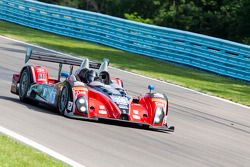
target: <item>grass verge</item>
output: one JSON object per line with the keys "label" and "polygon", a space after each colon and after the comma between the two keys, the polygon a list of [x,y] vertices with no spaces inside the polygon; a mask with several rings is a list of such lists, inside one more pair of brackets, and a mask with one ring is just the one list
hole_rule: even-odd
{"label": "grass verge", "polygon": [[245,82],[225,77],[202,71],[189,67],[174,64],[158,60],[153,59],[143,56],[126,52],[101,45],[61,36],[37,30],[2,21],[0,21],[0,34],[9,37],[42,46],[74,55],[87,57],[93,60],[102,60],[104,57],[110,59],[112,66],[129,71],[172,83],[176,84],[202,92],[234,101],[246,105],[250,106],[250,83]]}
{"label": "grass verge", "polygon": [[49,166],[58,167],[64,167],[69,166],[62,162],[51,157],[32,148],[26,145],[20,143],[4,135],[0,135],[0,161],[1,167],[13,167],[11,166],[26,167],[32,166],[41,167],[45,167]]}

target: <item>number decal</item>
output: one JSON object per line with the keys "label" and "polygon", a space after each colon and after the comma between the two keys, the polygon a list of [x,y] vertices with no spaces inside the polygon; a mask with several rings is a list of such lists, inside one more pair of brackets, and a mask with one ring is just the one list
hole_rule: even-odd
{"label": "number decal", "polygon": [[70,102],[68,102],[67,110],[71,111],[73,106],[73,102],[68,101]]}

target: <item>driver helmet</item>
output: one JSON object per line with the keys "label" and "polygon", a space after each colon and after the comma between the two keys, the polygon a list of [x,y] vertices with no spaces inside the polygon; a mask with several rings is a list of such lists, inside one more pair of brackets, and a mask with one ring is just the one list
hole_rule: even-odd
{"label": "driver helmet", "polygon": [[88,83],[93,82],[97,76],[97,73],[93,70],[89,70],[87,73],[86,79]]}

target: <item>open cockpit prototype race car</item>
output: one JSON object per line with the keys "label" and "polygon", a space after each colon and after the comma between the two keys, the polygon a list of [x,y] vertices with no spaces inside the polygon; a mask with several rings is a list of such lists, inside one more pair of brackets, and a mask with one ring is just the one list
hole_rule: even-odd
{"label": "open cockpit prototype race car", "polygon": [[[140,124],[147,128],[154,128],[169,131],[174,131],[174,126],[169,127],[167,126],[168,104],[168,100],[166,95],[158,93],[151,93],[154,88],[151,84],[149,87],[150,92],[135,98],[130,97],[123,87],[123,83],[121,79],[113,77],[112,78],[108,72],[109,59],[104,59],[102,63],[98,63],[92,62],[87,59],[80,59],[71,57],[67,57],[57,54],[34,52],[28,47],[25,59],[25,65],[21,70],[19,74],[14,74],[12,79],[11,92],[19,96],[20,100],[24,102],[30,101],[36,103],[43,103],[54,108],[61,114],[67,117],[98,120],[99,118],[117,120]],[[49,76],[47,68],[39,65],[28,65],[29,59],[51,62],[60,64],[59,65],[58,79],[54,79]],[[62,72],[62,65],[70,65],[69,73],[65,72]],[[75,65],[78,69],[73,73],[73,68]]]}

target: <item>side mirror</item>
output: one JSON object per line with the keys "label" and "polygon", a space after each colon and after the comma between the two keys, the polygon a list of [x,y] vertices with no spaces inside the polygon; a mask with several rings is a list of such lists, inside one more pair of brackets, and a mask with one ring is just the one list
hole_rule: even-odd
{"label": "side mirror", "polygon": [[148,90],[149,88],[150,94],[155,88],[155,86],[153,85],[148,85]]}
{"label": "side mirror", "polygon": [[70,76],[68,72],[61,72],[60,75],[61,77],[68,78]]}

